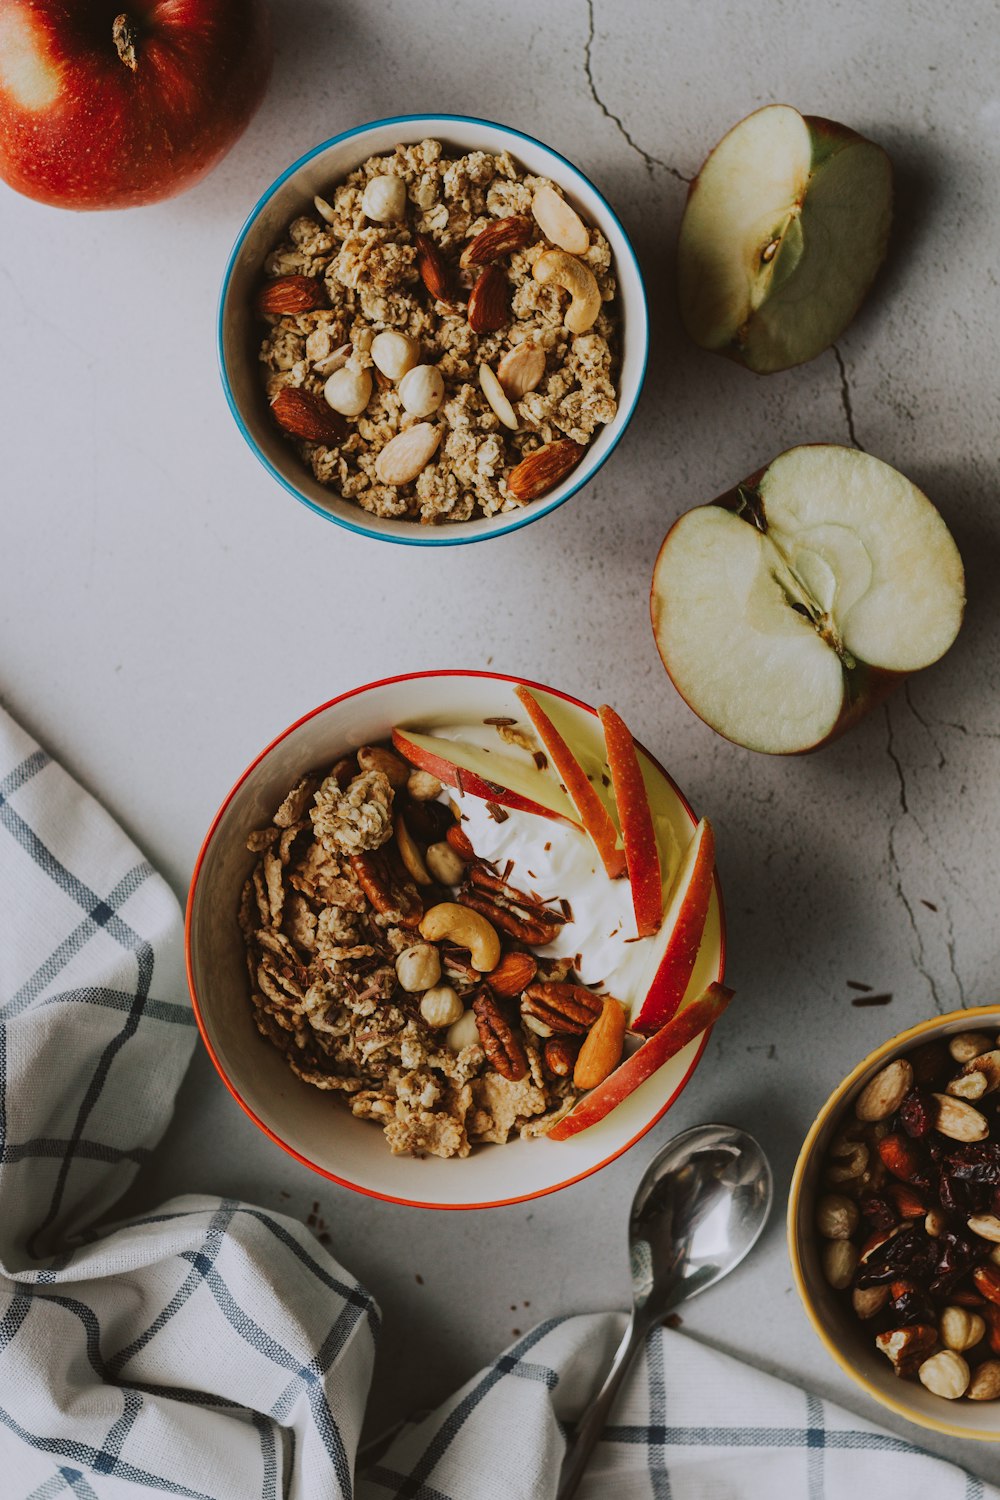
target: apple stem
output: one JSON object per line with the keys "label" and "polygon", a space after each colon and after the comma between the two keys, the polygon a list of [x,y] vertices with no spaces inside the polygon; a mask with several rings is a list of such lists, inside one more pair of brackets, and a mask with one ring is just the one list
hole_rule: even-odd
{"label": "apple stem", "polygon": [[124,12],[115,17],[112,26],[112,37],[120,59],[133,73],[137,67],[137,48],[138,32],[134,21]]}

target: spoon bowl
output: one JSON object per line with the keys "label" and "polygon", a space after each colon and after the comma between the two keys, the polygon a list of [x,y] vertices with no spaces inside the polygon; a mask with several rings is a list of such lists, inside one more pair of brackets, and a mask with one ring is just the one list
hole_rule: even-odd
{"label": "spoon bowl", "polygon": [[567,1500],[575,1493],[592,1450],[603,1429],[617,1390],[648,1333],[673,1308],[716,1283],[740,1264],[758,1240],[767,1221],[773,1198],[773,1180],[769,1164],[756,1139],[733,1126],[710,1124],[692,1128],[671,1139],[651,1161],[636,1190],[629,1219],[629,1242],[633,1303],[629,1324],[603,1385],[581,1419],[564,1462],[557,1500]]}

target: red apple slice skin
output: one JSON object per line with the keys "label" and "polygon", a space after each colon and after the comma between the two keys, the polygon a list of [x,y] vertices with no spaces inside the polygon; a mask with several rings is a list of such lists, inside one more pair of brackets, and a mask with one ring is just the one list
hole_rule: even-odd
{"label": "red apple slice skin", "polygon": [[652,937],[660,927],[663,915],[661,866],[650,805],[631,732],[616,711],[608,705],[601,705],[598,710],[604,732],[614,795],[619,814],[638,933],[640,937]]}
{"label": "red apple slice skin", "polygon": [[547,1132],[547,1138],[556,1142],[569,1139],[603,1119],[630,1094],[703,1031],[714,1025],[732,1000],[734,991],[713,982],[701,996],[690,1004],[644,1043],[610,1075],[575,1105],[573,1109]]}
{"label": "red apple slice skin", "polygon": [[608,813],[569,746],[531,692],[522,685],[515,687],[515,693],[527,712],[570,796],[578,811],[584,828],[593,841],[609,878],[616,879],[623,877],[627,869],[624,849],[617,849],[617,831]]}
{"label": "red apple slice skin", "polygon": [[669,1022],[680,1007],[693,973],[707,918],[714,882],[715,843],[712,825],[702,818],[685,854],[668,897],[660,934],[661,950],[658,964],[646,995],[632,1019],[631,1028],[648,1037]]}
{"label": "red apple slice skin", "polygon": [[[392,732],[393,743],[398,752],[413,765],[434,775],[443,783],[462,792],[502,806],[580,827],[579,822],[573,816],[573,805],[554,782],[545,790],[551,793],[553,805],[548,806],[496,781],[469,765],[459,765],[449,756],[457,755],[472,763],[479,753],[477,748],[395,727]],[[495,758],[497,772],[501,772],[507,760],[498,754]],[[565,802],[565,811],[558,811],[558,802]]]}

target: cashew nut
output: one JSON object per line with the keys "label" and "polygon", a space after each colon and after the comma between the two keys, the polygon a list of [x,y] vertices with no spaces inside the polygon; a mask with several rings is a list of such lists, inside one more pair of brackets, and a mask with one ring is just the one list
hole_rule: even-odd
{"label": "cashew nut", "polygon": [[403,989],[410,993],[426,991],[437,985],[441,975],[440,957],[437,949],[429,943],[418,943],[402,952],[396,959],[396,971],[399,982]]}
{"label": "cashew nut", "polygon": [[487,973],[499,963],[501,949],[500,940],[495,928],[481,914],[457,903],[445,902],[432,907],[421,920],[419,929],[422,936],[432,942],[439,942],[446,939],[469,952],[473,968],[481,973]]}
{"label": "cashew nut", "polygon": [[432,877],[417,845],[411,835],[402,814],[397,812],[394,818],[394,828],[398,850],[407,871],[417,884],[426,886],[432,884]]}
{"label": "cashew nut", "polygon": [[564,317],[564,325],[574,334],[583,333],[593,326],[601,309],[602,299],[598,284],[591,270],[581,260],[561,250],[554,249],[544,252],[533,264],[533,278],[541,284],[554,283],[564,288],[572,299]]}

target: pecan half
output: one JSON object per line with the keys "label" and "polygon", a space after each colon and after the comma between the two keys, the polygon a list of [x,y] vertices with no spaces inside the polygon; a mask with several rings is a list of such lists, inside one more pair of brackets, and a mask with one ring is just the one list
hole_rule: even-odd
{"label": "pecan half", "polygon": [[493,925],[529,946],[543,946],[553,941],[565,918],[507,884],[483,864],[473,864],[469,871],[469,880],[474,889],[467,887],[459,892],[457,900],[489,919]]}
{"label": "pecan half", "polygon": [[398,924],[409,929],[418,927],[424,912],[423,902],[415,884],[408,875],[397,852],[390,846],[384,846],[379,850],[350,855],[351,866],[366,897],[377,912],[398,914]]}
{"label": "pecan half", "polygon": [[528,985],[522,996],[522,1008],[557,1033],[584,1035],[601,1014],[603,1007],[602,999],[584,987],[567,982],[545,981]]}
{"label": "pecan half", "polygon": [[482,985],[471,1004],[483,1050],[492,1066],[509,1081],[518,1081],[527,1075],[529,1068],[527,1055],[516,1017],[511,1006],[494,996],[487,985]]}
{"label": "pecan half", "polygon": [[556,1036],[545,1042],[543,1055],[545,1067],[553,1077],[570,1077],[573,1072],[581,1045],[581,1038],[567,1036]]}

